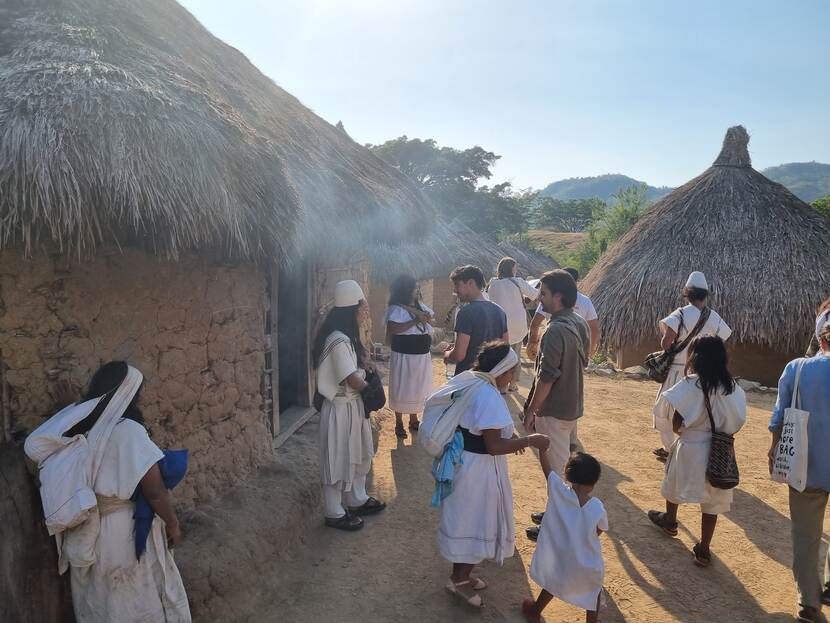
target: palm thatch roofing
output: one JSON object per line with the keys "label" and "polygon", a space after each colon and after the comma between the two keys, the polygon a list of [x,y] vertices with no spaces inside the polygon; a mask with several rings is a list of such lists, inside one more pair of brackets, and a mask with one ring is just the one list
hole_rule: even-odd
{"label": "palm thatch roofing", "polygon": [[419,279],[432,278],[445,278],[457,266],[471,264],[479,266],[488,278],[494,274],[498,263],[504,256],[510,256],[517,260],[519,274],[526,276],[540,276],[543,272],[559,267],[555,261],[541,253],[505,241],[499,242],[476,232],[460,221],[454,220],[450,222],[439,221],[428,235],[397,246],[385,244],[374,245],[369,251],[372,267],[372,278],[377,283],[389,283],[400,274],[409,274]]}
{"label": "palm thatch roofing", "polygon": [[58,243],[63,251],[86,254],[100,244],[140,243],[171,257],[187,249],[212,248],[243,257],[329,250],[347,242],[362,246],[374,239],[393,240],[431,220],[432,207],[410,180],[318,116],[260,72],[238,51],[214,37],[174,0],[11,0],[0,7],[0,249],[18,245],[28,253],[40,242]]}
{"label": "palm thatch roofing", "polygon": [[703,270],[710,285],[713,306],[734,330],[733,338],[790,353],[802,348],[814,325],[814,310],[830,291],[830,221],[783,187],[753,169],[748,150],[749,135],[741,125],[728,129],[719,156],[708,170],[655,203],[616,244],[601,257],[582,285],[599,311],[605,348],[614,349],[654,339],[657,321],[680,303],[680,293],[690,271]]}

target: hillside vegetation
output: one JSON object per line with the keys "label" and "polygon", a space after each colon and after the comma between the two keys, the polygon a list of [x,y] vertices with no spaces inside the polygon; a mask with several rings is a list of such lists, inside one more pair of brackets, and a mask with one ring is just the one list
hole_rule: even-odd
{"label": "hillside vegetation", "polygon": [[615,203],[614,195],[623,190],[632,186],[646,186],[646,199],[653,202],[671,191],[671,187],[655,187],[621,174],[606,174],[593,177],[570,178],[551,183],[541,191],[540,196],[565,200],[590,198],[595,197],[600,199],[606,203]]}
{"label": "hillside vegetation", "polygon": [[808,162],[804,163],[788,163],[765,169],[762,172],[765,176],[785,186],[794,194],[804,201],[809,203],[830,194],[830,165],[816,162]]}

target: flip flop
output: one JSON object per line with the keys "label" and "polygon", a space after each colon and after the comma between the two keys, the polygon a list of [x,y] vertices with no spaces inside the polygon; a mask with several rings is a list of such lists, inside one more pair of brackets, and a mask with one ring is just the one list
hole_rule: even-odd
{"label": "flip flop", "polygon": [[451,594],[460,598],[469,606],[477,608],[484,608],[484,602],[480,594],[468,592],[471,590],[475,590],[470,579],[455,584],[451,579],[445,586],[446,590]]}
{"label": "flip flop", "polygon": [[665,523],[665,512],[662,512],[654,510],[649,510],[647,514],[648,517],[651,522],[658,527],[669,537],[676,537],[678,534],[678,526],[676,522],[673,526]]}

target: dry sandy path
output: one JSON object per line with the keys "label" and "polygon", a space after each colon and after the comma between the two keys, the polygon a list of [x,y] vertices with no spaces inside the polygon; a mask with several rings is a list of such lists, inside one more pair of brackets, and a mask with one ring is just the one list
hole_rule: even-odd
{"label": "dry sandy path", "polygon": [[[789,525],[784,487],[770,482],[765,468],[766,428],[773,397],[751,395],[748,425],[736,439],[743,482],[736,492],[734,510],[720,520],[713,547],[714,563],[708,570],[694,567],[689,551],[699,533],[699,510],[691,506],[680,509],[681,536],[674,540],[666,538],[647,522],[645,511],[662,506],[659,489],[663,469],[649,454],[658,437],[650,428],[650,408],[656,388],[653,383],[590,377],[586,385],[586,416],[580,423],[580,436],[587,449],[601,460],[604,474],[595,492],[607,508],[612,530],[603,536],[608,604],[602,620],[698,623],[705,621],[773,622],[790,620],[795,597],[790,571]],[[529,513],[544,508],[545,482],[534,456],[510,456],[517,534],[517,554],[501,567],[486,563],[481,571],[492,586],[486,591],[487,605],[483,612],[471,611],[443,592],[450,566],[439,556],[435,543],[437,512],[429,506],[432,484],[429,457],[409,440],[396,440],[390,414],[381,414],[382,428],[369,489],[390,504],[386,512],[367,519],[367,526],[359,533],[345,533],[323,528],[320,516],[311,516],[305,544],[276,568],[271,601],[261,620],[277,622],[438,621],[521,622],[517,604],[538,589],[527,576],[534,546],[524,535]],[[556,601],[545,612],[548,622],[583,622],[583,612]],[[527,391],[526,387],[507,400],[515,415]],[[444,367],[436,363],[436,383]]]}

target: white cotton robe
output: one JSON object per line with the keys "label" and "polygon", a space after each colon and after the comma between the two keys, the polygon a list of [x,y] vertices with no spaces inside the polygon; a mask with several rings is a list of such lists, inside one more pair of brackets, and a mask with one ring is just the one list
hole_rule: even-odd
{"label": "white cotton robe", "polygon": [[602,502],[596,498],[591,498],[581,507],[577,495],[556,472],[551,472],[548,478],[548,501],[530,568],[530,574],[534,581],[555,597],[585,610],[596,611],[604,577],[604,563],[601,545],[597,530],[608,531],[608,518]]}
{"label": "white cotton robe", "polygon": [[365,375],[365,371],[358,368],[357,355],[348,337],[341,332],[335,331],[327,338],[317,371],[318,391],[325,397],[321,411],[319,432],[321,481],[323,485],[340,485],[343,491],[351,491],[354,478],[365,476],[370,471],[374,450],[370,420],[366,416],[360,393],[350,388],[344,380],[355,371]]}
{"label": "white cotton robe", "polygon": [[[433,391],[433,374],[431,354],[407,354],[394,352],[390,353],[389,376],[389,387],[388,406],[394,411],[400,413],[423,413],[426,398]],[[407,310],[394,304],[387,309],[384,320],[385,324],[391,322],[403,324],[414,320]],[[428,323],[411,327],[400,335],[433,335],[433,327]],[[422,304],[428,315],[433,316],[434,311]]]}
{"label": "white cotton robe", "polygon": [[[672,433],[671,419],[673,414],[659,399],[664,390],[669,389],[684,378],[688,347],[675,356],[666,380],[657,391],[657,399],[653,408],[653,425],[655,429],[663,433]],[[692,331],[700,317],[701,311],[691,303],[674,311],[668,316],[660,321],[661,328],[669,327],[678,334],[677,340],[682,340]],[[711,309],[709,317],[697,336],[719,336],[724,342],[731,336],[732,330],[720,316],[715,311]]]}
{"label": "white cotton robe", "polygon": [[[676,504],[689,503],[699,503],[703,512],[709,514],[721,514],[730,511],[734,491],[715,488],[708,483],[706,476],[711,438],[711,428],[705,405],[703,392],[698,385],[696,375],[690,375],[662,394],[660,400],[670,412],[679,412],[684,422],[680,435],[671,448],[667,462],[661,493],[668,501]],[[744,391],[736,384],[732,393],[724,394],[722,389],[710,396],[713,419],[718,432],[735,435],[746,423],[746,397]]]}
{"label": "white cotton robe", "polygon": [[[514,554],[514,531],[513,500],[506,455],[495,456],[464,451],[462,455],[463,464],[456,468],[452,494],[442,501],[438,532],[438,545],[441,556],[453,563],[477,564],[486,559],[494,560],[499,564]],[[469,408],[460,418],[460,425],[476,435],[481,435],[484,430],[499,429],[503,439],[510,439],[514,433],[513,420],[499,391],[492,384],[481,385],[471,400]]]}
{"label": "white cotton robe", "polygon": [[[135,558],[133,504],[129,501],[146,472],[163,457],[162,451],[152,442],[143,426],[131,420],[122,419],[116,425],[107,444],[93,488],[97,496],[111,499],[118,509],[108,512],[103,502],[86,523],[69,531],[97,535],[94,564],[87,567],[70,566],[72,598],[77,623],[189,623],[191,618],[185,589],[167,542],[163,520],[156,515],[148,538],[146,550],[139,562]],[[72,558],[73,536],[67,533],[61,555],[63,564]]]}

